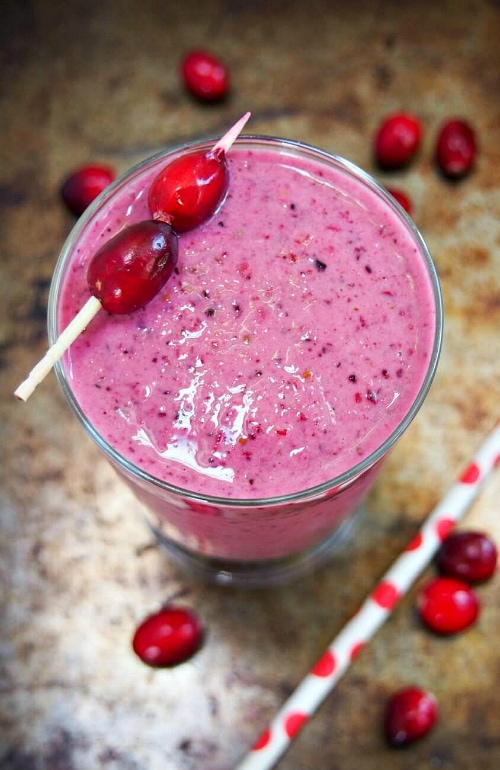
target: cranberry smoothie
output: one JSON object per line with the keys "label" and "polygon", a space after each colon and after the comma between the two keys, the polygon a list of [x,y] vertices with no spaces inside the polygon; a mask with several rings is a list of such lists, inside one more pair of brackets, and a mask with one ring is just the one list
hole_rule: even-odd
{"label": "cranberry smoothie", "polygon": [[[207,223],[179,237],[178,268],[160,294],[143,309],[126,316],[113,316],[101,311],[64,357],[65,376],[82,412],[103,441],[144,474],[149,474],[169,489],[178,488],[197,500],[216,500],[257,502],[296,494],[327,484],[353,468],[368,471],[372,454],[394,437],[418,400],[436,356],[437,325],[436,288],[418,234],[398,207],[380,190],[367,184],[358,170],[332,164],[317,151],[298,151],[294,144],[239,141],[229,151],[230,188],[222,207]],[[166,160],[150,162],[115,190],[80,231],[63,279],[58,310],[59,329],[68,323],[89,296],[85,275],[90,257],[104,242],[126,225],[150,218],[147,203],[149,187]],[[325,510],[311,537],[303,539],[300,515],[278,549],[259,546],[260,532],[246,533],[248,549],[217,543],[216,525],[201,534],[197,522],[189,524],[189,537],[181,535],[182,519],[173,525],[174,538],[208,552],[236,558],[274,557],[304,547],[333,526],[334,514]]]}

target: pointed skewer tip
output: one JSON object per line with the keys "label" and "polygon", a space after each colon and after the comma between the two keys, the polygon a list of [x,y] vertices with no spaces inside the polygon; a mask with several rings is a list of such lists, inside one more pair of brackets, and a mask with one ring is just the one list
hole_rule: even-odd
{"label": "pointed skewer tip", "polygon": [[215,145],[213,149],[214,152],[221,150],[226,153],[244,128],[251,115],[251,111],[248,111],[223,135]]}

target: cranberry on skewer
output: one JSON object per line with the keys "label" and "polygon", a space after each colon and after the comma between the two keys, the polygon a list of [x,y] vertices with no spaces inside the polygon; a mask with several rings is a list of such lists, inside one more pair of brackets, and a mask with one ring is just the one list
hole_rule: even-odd
{"label": "cranberry on skewer", "polygon": [[181,233],[194,228],[211,217],[222,204],[227,193],[229,181],[229,173],[226,155],[227,151],[241,131],[251,114],[247,112],[222,138],[212,149],[195,151],[181,155],[166,165],[154,180],[149,193],[148,203],[153,219],[169,223],[177,232]]}
{"label": "cranberry on skewer", "polygon": [[73,319],[15,392],[17,398],[26,401],[64,352],[87,326],[102,307],[113,313],[129,313],[150,302],[170,276],[177,260],[177,236],[170,226],[160,222],[146,221],[125,228],[103,245],[90,261],[87,277],[91,296]]}
{"label": "cranberry on skewer", "polygon": [[178,249],[178,239],[176,234],[168,224],[151,220],[134,224],[121,231],[102,246],[92,259],[87,272],[87,279],[90,291],[100,302],[103,308],[112,314],[125,314],[133,312],[151,301],[158,293],[171,275],[177,261]]}

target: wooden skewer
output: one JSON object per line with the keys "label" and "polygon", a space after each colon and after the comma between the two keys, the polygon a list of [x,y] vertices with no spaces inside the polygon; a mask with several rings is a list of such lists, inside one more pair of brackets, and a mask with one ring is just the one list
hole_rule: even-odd
{"label": "wooden skewer", "polygon": [[19,400],[26,401],[51,370],[54,365],[100,310],[102,306],[100,301],[95,296],[91,296],[73,319],[63,331],[55,342],[31,371],[26,379],[19,385],[14,394]]}
{"label": "wooden skewer", "polygon": [[226,153],[234,142],[243,129],[251,115],[251,113],[247,112],[224,134],[214,146],[212,151],[215,152],[222,150]]}

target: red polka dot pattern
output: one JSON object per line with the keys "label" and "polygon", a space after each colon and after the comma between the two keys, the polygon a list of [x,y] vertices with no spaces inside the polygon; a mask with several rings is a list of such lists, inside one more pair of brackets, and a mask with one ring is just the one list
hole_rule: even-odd
{"label": "red polka dot pattern", "polygon": [[332,674],[336,667],[336,661],[335,657],[331,651],[327,650],[323,656],[319,659],[313,668],[311,673],[316,676],[321,677],[327,677]]}
{"label": "red polka dot pattern", "polygon": [[418,550],[418,548],[422,545],[423,541],[423,537],[421,533],[418,533],[413,539],[407,546],[405,550],[408,551],[413,551]]}
{"label": "red polka dot pattern", "polygon": [[289,738],[293,738],[299,731],[307,719],[307,715],[301,712],[293,712],[286,717],[284,724],[284,728],[286,733]]}
{"label": "red polka dot pattern", "polygon": [[480,475],[480,470],[477,464],[473,462],[467,467],[460,477],[460,481],[465,484],[472,484],[476,483],[479,479]]}
{"label": "red polka dot pattern", "polygon": [[262,734],[252,747],[254,751],[262,750],[264,748],[270,743],[271,737],[271,731],[268,727]]}
{"label": "red polka dot pattern", "polygon": [[365,646],[365,642],[359,642],[355,643],[351,648],[349,656],[352,662],[355,658],[356,658]]}
{"label": "red polka dot pattern", "polygon": [[448,517],[443,517],[438,520],[435,524],[435,529],[437,537],[442,541],[446,538],[455,524],[454,520]]}
{"label": "red polka dot pattern", "polygon": [[375,588],[372,594],[372,598],[374,602],[384,609],[392,609],[398,601],[399,596],[399,592],[396,586],[389,582],[383,581]]}

